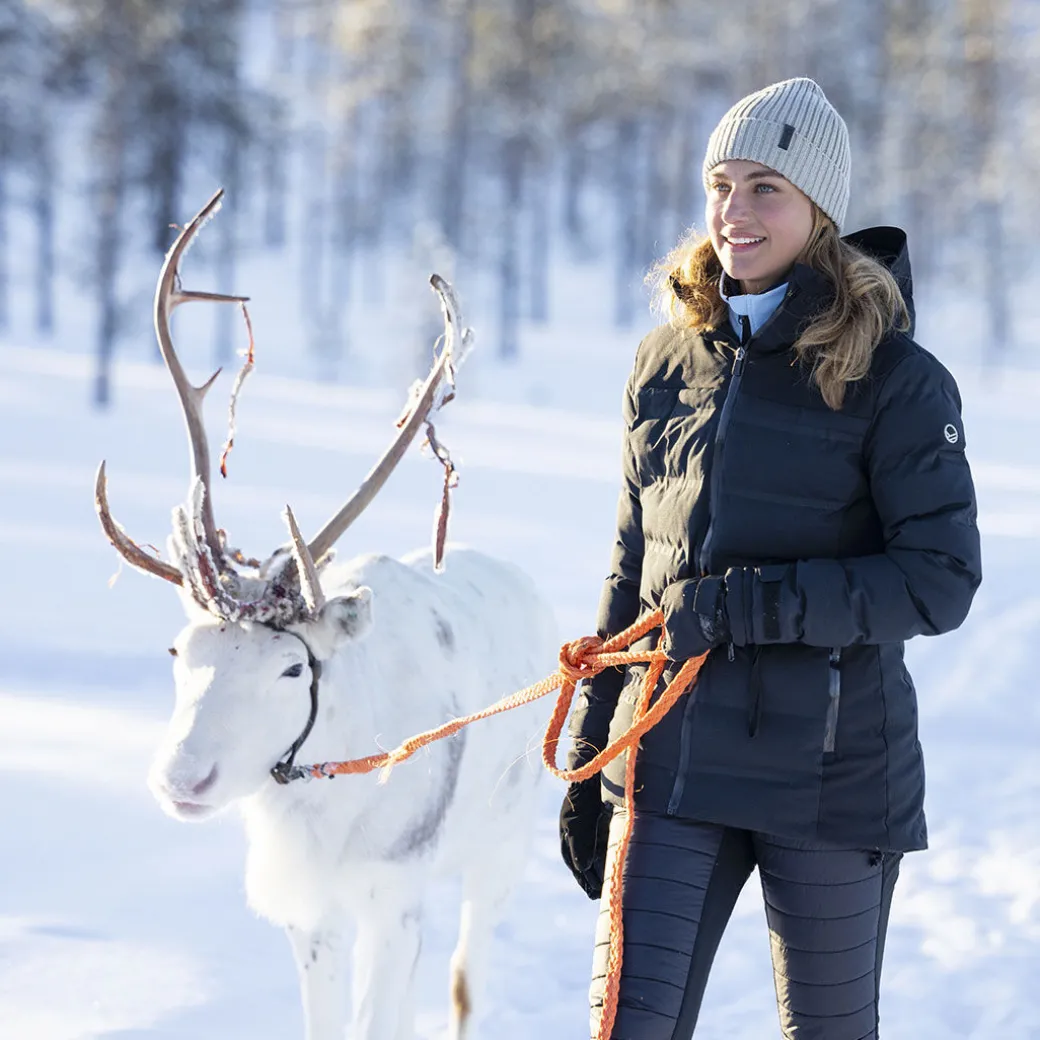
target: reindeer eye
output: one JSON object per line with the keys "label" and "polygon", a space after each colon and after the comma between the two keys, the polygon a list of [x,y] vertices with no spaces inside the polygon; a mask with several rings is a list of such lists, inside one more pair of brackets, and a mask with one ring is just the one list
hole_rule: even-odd
{"label": "reindeer eye", "polygon": [[172,646],[168,648],[168,652],[171,656],[176,657],[178,656],[178,652],[176,648]]}
{"label": "reindeer eye", "polygon": [[287,668],[282,674],[282,677],[296,678],[302,674],[303,666],[301,663],[297,663]]}

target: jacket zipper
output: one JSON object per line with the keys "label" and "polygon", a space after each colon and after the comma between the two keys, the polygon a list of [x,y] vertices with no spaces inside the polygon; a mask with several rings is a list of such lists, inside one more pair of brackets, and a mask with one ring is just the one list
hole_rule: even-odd
{"label": "jacket zipper", "polygon": [[[705,564],[713,523],[712,509],[718,493],[718,482],[721,476],[720,457],[724,445],[726,428],[743,372],[747,352],[746,343],[750,338],[750,322],[747,316],[742,316],[742,330],[741,343],[736,352],[732,368],[730,383],[723,404],[713,444],[713,460],[709,504],[709,522],[701,549],[700,562],[701,574],[706,573]],[[674,785],[666,809],[666,815],[673,816],[677,810],[685,789],[685,777],[689,762],[690,748],[690,722],[687,715],[693,710],[694,695],[691,691],[684,710],[680,734],[680,746],[678,768]],[[729,659],[733,660],[733,647],[731,642],[728,649]]]}
{"label": "jacket zipper", "polygon": [[829,664],[829,698],[823,750],[826,754],[835,752],[836,734],[839,714],[841,691],[841,678],[840,667],[842,648],[836,647],[830,649],[828,660]]}
{"label": "jacket zipper", "polygon": [[710,481],[709,500],[709,520],[698,561],[701,575],[707,574],[708,553],[713,530],[715,505],[718,499],[721,477],[721,458],[725,442],[725,437],[732,410],[742,377],[747,353],[746,343],[750,340],[750,322],[747,316],[742,316],[743,331],[740,345],[736,352],[732,368],[731,378],[720,414],[713,445],[712,473]]}
{"label": "jacket zipper", "polygon": [[[726,432],[736,395],[739,390],[747,355],[747,346],[752,338],[750,319],[747,315],[741,315],[741,342],[736,352],[731,372],[731,379],[721,411],[713,445],[713,457],[709,504],[709,521],[698,559],[701,575],[707,574],[708,553],[714,524],[714,509],[718,496],[721,477],[721,458]],[[691,690],[687,698],[681,725],[679,758],[676,778],[666,809],[666,815],[673,816],[677,812],[685,787],[686,773],[689,765],[691,715],[695,702],[695,690]],[[783,300],[762,328],[766,327],[774,320],[781,309],[797,293],[793,286],[788,288]],[[727,653],[729,663],[735,660],[734,643],[728,642]]]}

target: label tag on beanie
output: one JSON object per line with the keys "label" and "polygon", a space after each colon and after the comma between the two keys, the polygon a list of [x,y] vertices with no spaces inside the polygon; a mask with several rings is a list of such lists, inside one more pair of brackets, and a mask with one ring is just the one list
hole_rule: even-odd
{"label": "label tag on beanie", "polygon": [[795,127],[789,124],[784,124],[782,134],[779,143],[779,148],[783,150],[788,150],[795,131]]}

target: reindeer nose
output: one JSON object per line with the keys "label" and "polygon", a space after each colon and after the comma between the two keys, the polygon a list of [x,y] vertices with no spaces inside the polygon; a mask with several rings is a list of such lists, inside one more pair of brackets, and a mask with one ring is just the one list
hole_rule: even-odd
{"label": "reindeer nose", "polygon": [[216,781],[218,774],[218,769],[216,764],[214,764],[207,776],[189,789],[193,795],[201,795],[211,788]]}

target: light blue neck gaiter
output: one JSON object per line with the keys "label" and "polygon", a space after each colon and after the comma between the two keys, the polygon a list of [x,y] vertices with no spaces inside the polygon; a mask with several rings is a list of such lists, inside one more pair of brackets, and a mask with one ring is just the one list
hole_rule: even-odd
{"label": "light blue neck gaiter", "polygon": [[768,321],[782,301],[787,289],[787,282],[783,283],[764,293],[758,294],[741,294],[729,296],[725,291],[725,275],[720,282],[720,292],[728,305],[731,324],[739,336],[742,332],[740,317],[746,316],[750,319],[751,333],[753,336]]}

